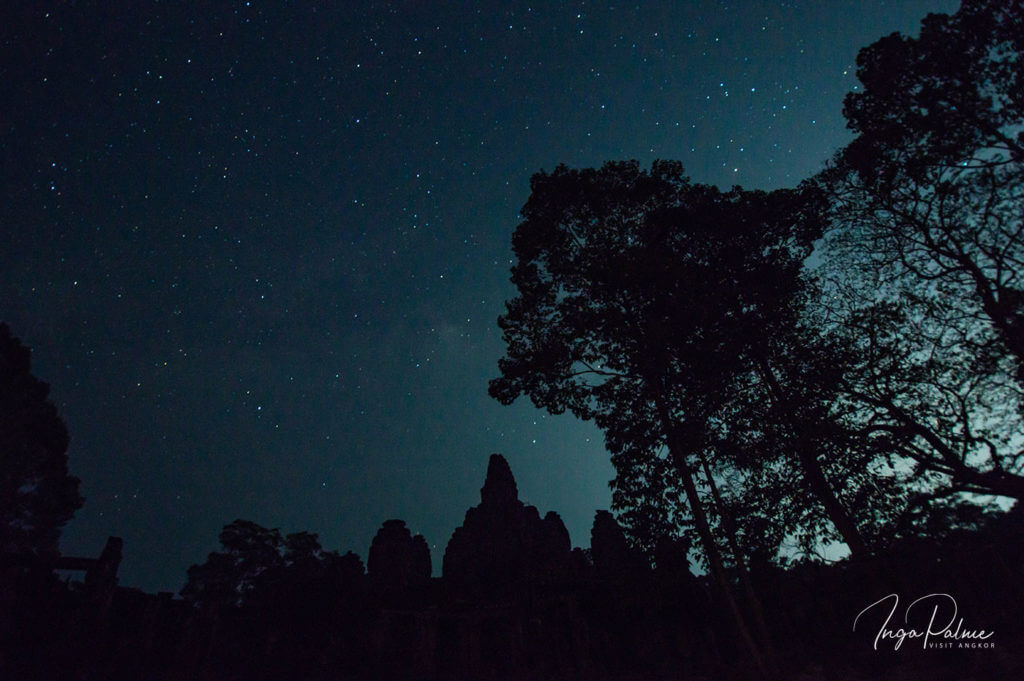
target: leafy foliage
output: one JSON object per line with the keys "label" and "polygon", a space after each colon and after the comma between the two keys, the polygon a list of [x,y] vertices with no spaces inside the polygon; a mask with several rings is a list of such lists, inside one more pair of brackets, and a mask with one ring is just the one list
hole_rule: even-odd
{"label": "leafy foliage", "polygon": [[[712,484],[714,477],[742,486],[765,481],[772,467],[790,483],[782,495],[802,511],[779,523],[780,504],[735,505],[734,513],[765,516],[794,532],[801,523],[818,535],[829,532],[827,518],[845,513],[821,470],[820,456],[827,452],[828,393],[801,363],[798,321],[806,287],[799,273],[819,232],[822,203],[813,188],[770,193],[720,190],[688,182],[677,163],[655,163],[648,174],[632,163],[609,163],[600,170],[558,170],[532,178],[532,193],[512,242],[518,258],[512,277],[520,293],[499,322],[506,335],[507,355],[498,363],[503,376],[491,382],[491,394],[507,404],[523,393],[554,414],[567,409],[603,428],[617,473],[613,500],[636,544],[651,556],[661,539],[675,535],[686,522],[686,510],[678,504],[683,479],[703,465],[708,508],[724,505],[726,496]],[[838,471],[843,472],[844,448],[831,446]],[[666,456],[672,436],[680,447]]]}
{"label": "leafy foliage", "polygon": [[0,553],[56,556],[60,529],[84,503],[78,491],[79,480],[68,473],[67,464],[68,432],[54,405],[48,400],[49,386],[31,375],[31,352],[10,334],[8,326],[0,323]]}
{"label": "leafy foliage", "polygon": [[362,562],[353,554],[340,555],[322,549],[315,534],[303,532],[282,536],[279,530],[265,528],[251,521],[239,519],[225,526],[219,536],[222,551],[209,554],[206,563],[189,567],[187,583],[181,592],[183,597],[197,605],[239,607],[275,595],[330,584],[332,579],[341,579],[337,586],[363,574]]}
{"label": "leafy foliage", "polygon": [[831,229],[827,230],[821,273],[827,293],[822,324],[840,343],[857,351],[844,376],[848,424],[866,436],[889,470],[910,470],[917,491],[933,496],[969,492],[1024,496],[1024,451],[1020,437],[1024,412],[1024,152],[1024,6],[1021,2],[966,1],[954,16],[927,16],[918,39],[892,35],[861,51],[858,64],[864,91],[847,96],[845,113],[858,136],[817,179],[832,197]]}
{"label": "leafy foliage", "polygon": [[1019,0],[964,0],[955,16],[932,14],[924,19],[918,39],[893,34],[860,51],[857,74],[864,88],[846,97],[844,113],[857,138],[843,154],[863,175],[884,177],[900,173],[913,174],[933,167],[983,167],[1024,161],[1024,60],[1024,4]]}

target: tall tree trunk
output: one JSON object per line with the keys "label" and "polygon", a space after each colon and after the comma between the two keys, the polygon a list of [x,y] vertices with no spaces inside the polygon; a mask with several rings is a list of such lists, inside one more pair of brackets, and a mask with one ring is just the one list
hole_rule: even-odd
{"label": "tall tree trunk", "polygon": [[767,663],[770,669],[775,670],[775,652],[767,626],[761,601],[757,594],[750,577],[749,569],[744,555],[739,546],[735,522],[730,512],[726,509],[706,456],[702,452],[699,456],[715,504],[722,520],[730,550],[734,557],[741,584],[748,601],[757,634],[764,651]]}
{"label": "tall tree trunk", "polygon": [[768,389],[769,396],[782,412],[794,440],[793,444],[805,479],[814,495],[821,503],[827,515],[847,545],[853,557],[860,558],[870,555],[870,551],[850,513],[845,509],[825,476],[817,455],[813,452],[793,414],[788,398],[774,374],[773,370],[764,356],[757,356],[758,370]]}
{"label": "tall tree trunk", "polygon": [[655,389],[654,393],[660,421],[665,433],[669,450],[673,463],[681,478],[693,520],[705,552],[712,575],[721,590],[736,624],[742,641],[762,677],[772,678],[763,654],[755,642],[733,592],[733,588],[726,575],[721,556],[715,541],[686,456],[686,447],[678,432],[677,425],[670,415],[662,393]]}

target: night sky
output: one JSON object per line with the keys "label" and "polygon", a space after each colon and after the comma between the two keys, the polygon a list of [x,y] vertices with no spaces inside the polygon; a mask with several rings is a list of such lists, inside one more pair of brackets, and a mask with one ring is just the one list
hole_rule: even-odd
{"label": "night sky", "polygon": [[121,584],[177,592],[190,564],[204,561],[222,526],[239,516],[286,532],[315,531],[325,547],[365,555],[382,521],[401,517],[431,545],[435,575],[451,532],[478,498],[490,452],[507,456],[525,502],[561,513],[575,545],[587,546],[594,509],[609,507],[611,468],[599,431],[568,416],[547,417],[526,400],[506,408],[486,395],[504,348],[495,321],[510,296],[511,237],[533,173],[556,165],[595,166],[612,159],[681,159],[693,181],[767,189],[793,185],[812,173],[848,137],[841,114],[843,95],[855,87],[856,51],[893,30],[914,33],[925,13],[956,10],[954,0],[831,0],[798,2],[534,3],[266,3],[255,1],[203,3],[8,3],[0,29],[0,141],[4,192],[0,212],[0,316],[33,352],[34,375],[46,381],[72,436],[68,463],[87,501],[63,532],[64,554],[97,556],[108,534],[125,537]]}

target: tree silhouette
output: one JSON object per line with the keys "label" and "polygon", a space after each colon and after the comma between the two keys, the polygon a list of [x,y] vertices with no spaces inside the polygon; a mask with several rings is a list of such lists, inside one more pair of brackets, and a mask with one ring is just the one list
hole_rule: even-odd
{"label": "tree silhouette", "polygon": [[871,256],[870,265],[879,281],[913,288],[925,314],[940,315],[953,303],[958,314],[990,325],[993,335],[983,341],[985,351],[1009,353],[1019,365],[1024,359],[1024,234],[1021,229],[1024,201],[1024,3],[1020,0],[967,0],[955,15],[928,15],[917,40],[894,34],[860,51],[857,71],[865,89],[847,96],[844,112],[857,138],[841,152],[824,177],[837,196],[841,219],[856,224],[855,248]]}
{"label": "tree silhouette", "polygon": [[188,581],[180,593],[187,599],[195,603],[241,606],[255,589],[260,575],[284,565],[285,542],[279,530],[265,528],[251,521],[238,519],[224,527],[218,538],[224,550],[209,554],[206,563],[188,568]]}
{"label": "tree silhouette", "polygon": [[857,136],[817,179],[832,195],[833,223],[827,234],[824,273],[830,295],[823,301],[839,342],[859,351],[844,379],[852,419],[882,455],[909,461],[918,484],[935,496],[970,491],[1018,497],[1024,496],[1024,458],[1015,439],[1024,418],[1024,150],[1024,9],[1021,1],[972,0],[953,15],[929,15],[916,39],[893,34],[860,51],[858,75],[865,88],[846,97],[845,115]]}
{"label": "tree silhouette", "polygon": [[44,557],[57,555],[60,529],[84,502],[78,492],[79,480],[67,473],[68,432],[54,405],[48,400],[49,386],[31,375],[31,351],[13,337],[7,325],[0,323],[0,553]]}
{"label": "tree silhouette", "polygon": [[283,536],[279,530],[265,528],[251,521],[239,519],[225,526],[219,536],[223,550],[211,553],[202,565],[194,565],[188,569],[188,582],[180,593],[193,608],[195,619],[210,645],[203,663],[225,672],[244,672],[247,678],[311,677],[322,672],[320,656],[330,647],[335,659],[347,665],[358,659],[364,644],[359,628],[368,618],[368,605],[363,587],[364,567],[357,555],[324,551],[314,533],[300,532]]}
{"label": "tree silhouette", "polygon": [[180,593],[194,604],[238,607],[250,601],[253,595],[273,584],[278,588],[286,581],[311,581],[330,571],[353,572],[348,563],[359,562],[358,573],[362,573],[361,561],[353,554],[342,556],[323,550],[315,534],[303,532],[283,536],[278,529],[268,529],[248,520],[238,519],[224,527],[219,536],[222,551],[210,553],[203,565],[194,565],[188,569],[188,581]]}
{"label": "tree silhouette", "polygon": [[1024,133],[1019,126],[1024,114],[1024,65],[1019,58],[1024,49],[1024,3],[1020,0],[964,0],[955,15],[930,14],[922,22],[920,36],[915,39],[895,33],[859,51],[857,76],[865,87],[846,96],[844,114],[858,138],[845,149],[845,155],[862,173],[916,172],[929,167],[983,167],[1024,161]]}
{"label": "tree silhouette", "polygon": [[[714,455],[715,418],[737,395],[734,388],[741,375],[759,374],[761,388],[782,395],[784,381],[774,364],[772,340],[796,322],[795,300],[802,287],[798,273],[819,230],[815,193],[722,191],[688,182],[678,163],[658,162],[647,173],[631,162],[607,164],[599,170],[570,170],[564,167],[531,178],[531,195],[512,241],[518,260],[511,277],[519,292],[499,321],[508,348],[500,363],[501,377],[490,382],[490,394],[506,404],[524,394],[553,414],[567,410],[602,427],[613,459],[623,464],[659,456],[663,449],[674,468],[710,570],[728,594],[721,552],[709,521],[708,508],[716,504],[716,477],[707,460]],[[789,420],[788,462],[798,468],[803,483],[855,549],[860,543],[856,528],[807,443],[799,442],[802,423],[787,389],[782,408]]]}
{"label": "tree silhouette", "polygon": [[682,532],[692,530],[692,521],[687,510],[682,484],[671,461],[664,451],[628,445],[611,457],[617,474],[611,482],[612,494],[612,505],[632,544],[652,563],[657,563],[657,554],[662,547],[679,539]]}

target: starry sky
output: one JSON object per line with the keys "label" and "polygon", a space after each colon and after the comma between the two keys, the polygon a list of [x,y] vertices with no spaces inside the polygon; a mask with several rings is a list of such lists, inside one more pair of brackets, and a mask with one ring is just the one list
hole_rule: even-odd
{"label": "starry sky", "polygon": [[152,591],[181,589],[188,565],[205,560],[222,526],[239,516],[286,532],[315,531],[325,547],[365,555],[382,521],[399,517],[428,539],[437,575],[446,542],[468,507],[478,502],[489,452],[507,456],[525,502],[562,514],[575,545],[586,546],[595,509],[609,507],[612,470],[598,430],[569,416],[547,417],[526,400],[505,408],[486,395],[504,348],[495,321],[510,296],[511,239],[532,173],[558,165],[595,166],[612,159],[680,159],[695,182],[766,189],[795,185],[849,139],[841,114],[843,95],[854,88],[857,50],[894,30],[912,34],[928,11],[955,12],[954,0],[898,0],[468,3],[470,2],[13,3],[0,27],[0,317],[33,351],[34,374],[52,385],[52,396],[71,433],[69,465],[87,501],[62,534],[65,554],[96,556],[108,534],[125,537],[120,583]]}

